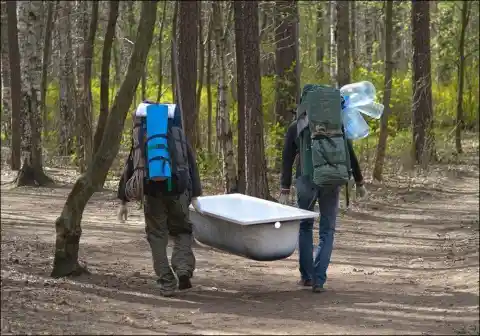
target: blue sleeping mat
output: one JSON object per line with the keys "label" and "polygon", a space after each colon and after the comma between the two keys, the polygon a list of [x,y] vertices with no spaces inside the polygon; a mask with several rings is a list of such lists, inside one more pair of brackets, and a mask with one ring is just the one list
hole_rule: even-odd
{"label": "blue sleeping mat", "polygon": [[147,140],[146,144],[147,148],[148,174],[149,180],[159,181],[163,181],[171,177],[171,172],[170,157],[167,142],[168,120],[168,108],[166,105],[156,104],[147,106],[147,115],[146,119],[147,131]]}

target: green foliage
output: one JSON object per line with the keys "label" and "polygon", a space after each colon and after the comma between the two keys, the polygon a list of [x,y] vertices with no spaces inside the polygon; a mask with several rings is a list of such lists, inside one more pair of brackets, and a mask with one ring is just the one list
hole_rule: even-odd
{"label": "green foliage", "polygon": [[[460,31],[460,3],[443,1],[436,6],[437,12],[432,11],[431,19],[432,31],[432,88],[435,124],[451,131],[455,124],[457,99],[458,43]],[[330,37],[327,25],[323,26],[324,39],[323,44],[324,60],[322,70],[317,63],[316,57],[318,17],[311,2],[299,1],[300,28],[299,41],[300,45],[301,87],[307,83],[331,84],[333,82],[328,73],[329,59],[328,41]],[[412,107],[412,72],[408,71],[394,71],[392,82],[392,94],[390,103],[391,113],[388,124],[389,138],[387,151],[393,153],[411,143],[410,134]],[[466,55],[465,84],[463,99],[465,121],[468,128],[478,128],[479,85],[478,74],[479,59],[478,54],[479,43],[478,36],[479,25],[478,2],[472,2],[470,21],[467,31],[465,50]],[[146,99],[157,100],[158,80],[158,42],[162,43],[164,77],[162,102],[172,102],[170,70],[170,46],[173,5],[168,3],[163,36],[159,37],[160,21],[155,27],[155,40],[149,53],[147,64],[147,76]],[[201,93],[198,120],[202,147],[198,152],[198,160],[202,174],[217,174],[222,168],[220,155],[216,153],[216,116],[217,92],[215,70],[215,57],[213,57],[212,72],[212,142],[213,154],[207,155],[206,150],[208,124],[207,88],[205,83]],[[265,153],[269,167],[273,167],[276,157],[282,155],[275,146],[283,137],[286,130],[276,122],[274,113],[276,90],[275,76],[263,76],[261,80],[262,102],[262,109],[264,117],[264,129]],[[46,149],[55,149],[58,141],[59,112],[58,99],[59,91],[58,82],[55,78],[49,85],[47,92],[47,130],[44,134]],[[375,56],[372,71],[367,71],[363,65],[351,72],[352,82],[364,80],[372,81],[377,91],[377,101],[382,102],[384,86],[384,63],[375,58],[384,58],[377,50],[381,50],[380,45],[383,39],[376,40],[373,46]],[[100,86],[99,81],[104,31],[102,25],[98,32],[100,38],[96,40],[93,67],[94,76],[91,83],[93,99],[93,113],[94,127],[99,114]],[[410,9],[410,2],[396,2],[394,8],[395,31],[400,35],[400,39],[411,39]],[[380,26],[379,22],[384,19],[383,2],[359,2],[357,8],[357,34],[362,34],[363,12],[366,7],[378,21],[376,29]],[[136,31],[135,23],[132,27],[128,13],[125,7],[120,13],[117,29],[131,40]],[[379,121],[365,117],[371,128],[371,136],[364,140],[356,142],[356,146],[374,148],[379,130]],[[228,105],[234,143],[234,152],[237,147],[237,104],[230,91]],[[261,43],[262,60],[273,55],[275,50],[271,31],[267,31]],[[121,151],[127,151],[130,146],[131,120],[127,117],[121,143]],[[116,42],[122,50],[120,63],[127,62],[133,45],[122,39]],[[110,103],[112,102],[118,89],[114,84],[115,69],[112,54],[111,69]],[[357,64],[364,64],[364,46],[361,41],[357,46]],[[136,97],[132,103],[131,109],[140,102],[142,89],[139,82]],[[324,19],[327,19],[327,2],[316,4],[323,8]],[[159,19],[164,5],[159,5]],[[394,44],[394,52],[398,52],[398,46]],[[139,12],[139,6],[135,5],[134,11]]]}

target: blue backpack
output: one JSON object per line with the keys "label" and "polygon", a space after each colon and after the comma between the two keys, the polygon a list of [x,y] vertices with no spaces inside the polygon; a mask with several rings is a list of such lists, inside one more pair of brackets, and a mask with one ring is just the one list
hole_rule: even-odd
{"label": "blue backpack", "polygon": [[132,144],[133,150],[133,164],[134,172],[131,178],[126,182],[125,193],[129,200],[141,200],[148,189],[152,188],[164,195],[180,195],[188,188],[190,181],[190,175],[187,144],[186,138],[182,128],[180,109],[176,105],[172,114],[172,104],[159,104],[146,101],[139,105],[133,116],[134,123]]}

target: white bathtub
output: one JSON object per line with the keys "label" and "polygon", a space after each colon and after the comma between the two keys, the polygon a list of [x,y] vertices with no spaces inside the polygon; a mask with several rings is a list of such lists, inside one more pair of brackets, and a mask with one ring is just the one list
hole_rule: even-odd
{"label": "white bathtub", "polygon": [[[198,198],[203,214],[199,214],[190,206],[190,218],[193,224],[194,236],[200,243],[214,247],[236,255],[243,256],[253,260],[262,261],[268,261],[277,260],[289,257],[295,250],[298,238],[299,224],[302,219],[319,217],[317,213],[241,194],[228,194],[226,195],[206,196]],[[275,223],[280,222],[279,228]]]}

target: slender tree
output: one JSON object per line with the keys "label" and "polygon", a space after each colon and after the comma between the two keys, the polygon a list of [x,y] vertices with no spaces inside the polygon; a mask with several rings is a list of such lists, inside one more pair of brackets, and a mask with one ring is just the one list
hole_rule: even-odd
{"label": "slender tree", "polygon": [[9,62],[10,74],[11,124],[11,135],[12,139],[11,144],[11,150],[10,163],[12,171],[20,169],[21,163],[21,145],[22,125],[21,121],[22,117],[21,108],[21,95],[22,97],[21,86],[20,55],[19,48],[17,22],[17,1],[14,0],[10,1],[6,1],[8,35],[8,56]]}
{"label": "slender tree", "polygon": [[413,60],[412,69],[413,67],[413,103],[412,107],[413,115],[413,134],[414,156],[416,162],[426,166],[430,160],[435,158],[435,142],[433,128],[434,121],[433,116],[432,90],[431,73],[430,40],[430,7],[429,2],[419,1],[413,0],[411,12],[412,28]]}
{"label": "slender tree", "polygon": [[106,124],[105,131],[109,136],[103,138],[96,154],[84,174],[79,177],[68,196],[61,214],[55,222],[56,232],[55,254],[51,276],[58,277],[83,274],[86,270],[80,265],[78,261],[79,243],[82,232],[81,223],[83,212],[88,201],[98,186],[102,184],[114,159],[117,155],[120,144],[121,136],[127,114],[140,80],[152,41],[156,18],[157,1],[143,1],[136,40],[124,80],[115,98]]}
{"label": "slender tree", "polygon": [[393,2],[386,0],[385,4],[385,71],[384,92],[383,99],[384,111],[381,118],[380,127],[380,133],[376,151],[376,155],[373,173],[373,179],[380,181],[382,180],[384,162],[385,158],[388,133],[388,120],[390,113],[390,103],[392,84],[392,76],[394,65],[392,58],[393,23]]}

